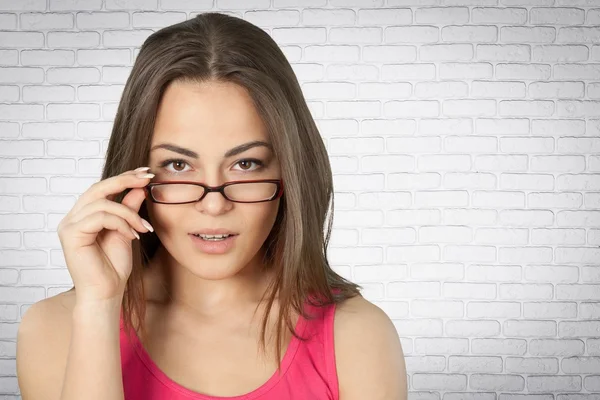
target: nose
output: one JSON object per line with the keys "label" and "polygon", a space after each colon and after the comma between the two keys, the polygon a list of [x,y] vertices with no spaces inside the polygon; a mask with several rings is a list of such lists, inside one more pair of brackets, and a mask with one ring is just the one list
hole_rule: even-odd
{"label": "nose", "polygon": [[217,215],[227,211],[232,207],[232,202],[226,199],[224,195],[218,191],[210,191],[206,190],[202,199],[194,204],[199,211],[214,215]]}

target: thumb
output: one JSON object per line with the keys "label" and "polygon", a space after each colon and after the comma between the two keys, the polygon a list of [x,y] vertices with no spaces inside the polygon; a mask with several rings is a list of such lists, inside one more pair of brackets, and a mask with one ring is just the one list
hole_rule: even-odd
{"label": "thumb", "polygon": [[146,197],[146,191],[142,188],[132,188],[124,197],[121,203],[127,206],[133,210],[139,212],[141,205]]}

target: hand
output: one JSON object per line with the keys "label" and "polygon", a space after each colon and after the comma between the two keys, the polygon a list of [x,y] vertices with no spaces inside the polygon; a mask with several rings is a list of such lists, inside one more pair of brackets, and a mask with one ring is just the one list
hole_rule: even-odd
{"label": "hand", "polygon": [[[127,281],[132,271],[132,240],[139,237],[136,231],[146,232],[154,230],[138,213],[145,196],[143,188],[154,175],[150,176],[144,170],[149,168],[137,168],[95,183],[85,192],[80,197],[73,207],[59,224],[57,230],[69,272],[75,285],[77,302],[101,302],[105,300],[113,300],[123,296]],[[122,192],[128,188],[132,188],[120,203],[113,201],[114,195]]]}

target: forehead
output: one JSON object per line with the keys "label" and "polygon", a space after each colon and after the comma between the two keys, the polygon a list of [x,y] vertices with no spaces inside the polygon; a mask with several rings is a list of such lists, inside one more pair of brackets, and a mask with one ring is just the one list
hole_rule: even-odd
{"label": "forehead", "polygon": [[222,149],[228,149],[236,145],[253,140],[262,140],[268,142],[268,135],[264,125],[252,102],[251,98],[245,88],[230,82],[213,82],[202,83],[174,82],[165,90],[158,108],[152,140],[152,145],[165,142],[169,142],[196,150],[199,154],[223,154]]}

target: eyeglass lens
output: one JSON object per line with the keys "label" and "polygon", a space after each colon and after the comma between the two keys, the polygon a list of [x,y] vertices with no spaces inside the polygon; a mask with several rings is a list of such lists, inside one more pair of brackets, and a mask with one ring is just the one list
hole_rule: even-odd
{"label": "eyeglass lens", "polygon": [[[251,202],[268,200],[275,195],[277,190],[277,184],[272,182],[252,182],[250,183],[238,183],[226,186],[224,190],[226,196],[233,201]],[[179,203],[197,201],[204,193],[204,189],[202,186],[190,184],[159,184],[151,187],[151,192],[155,200],[166,203]]]}

